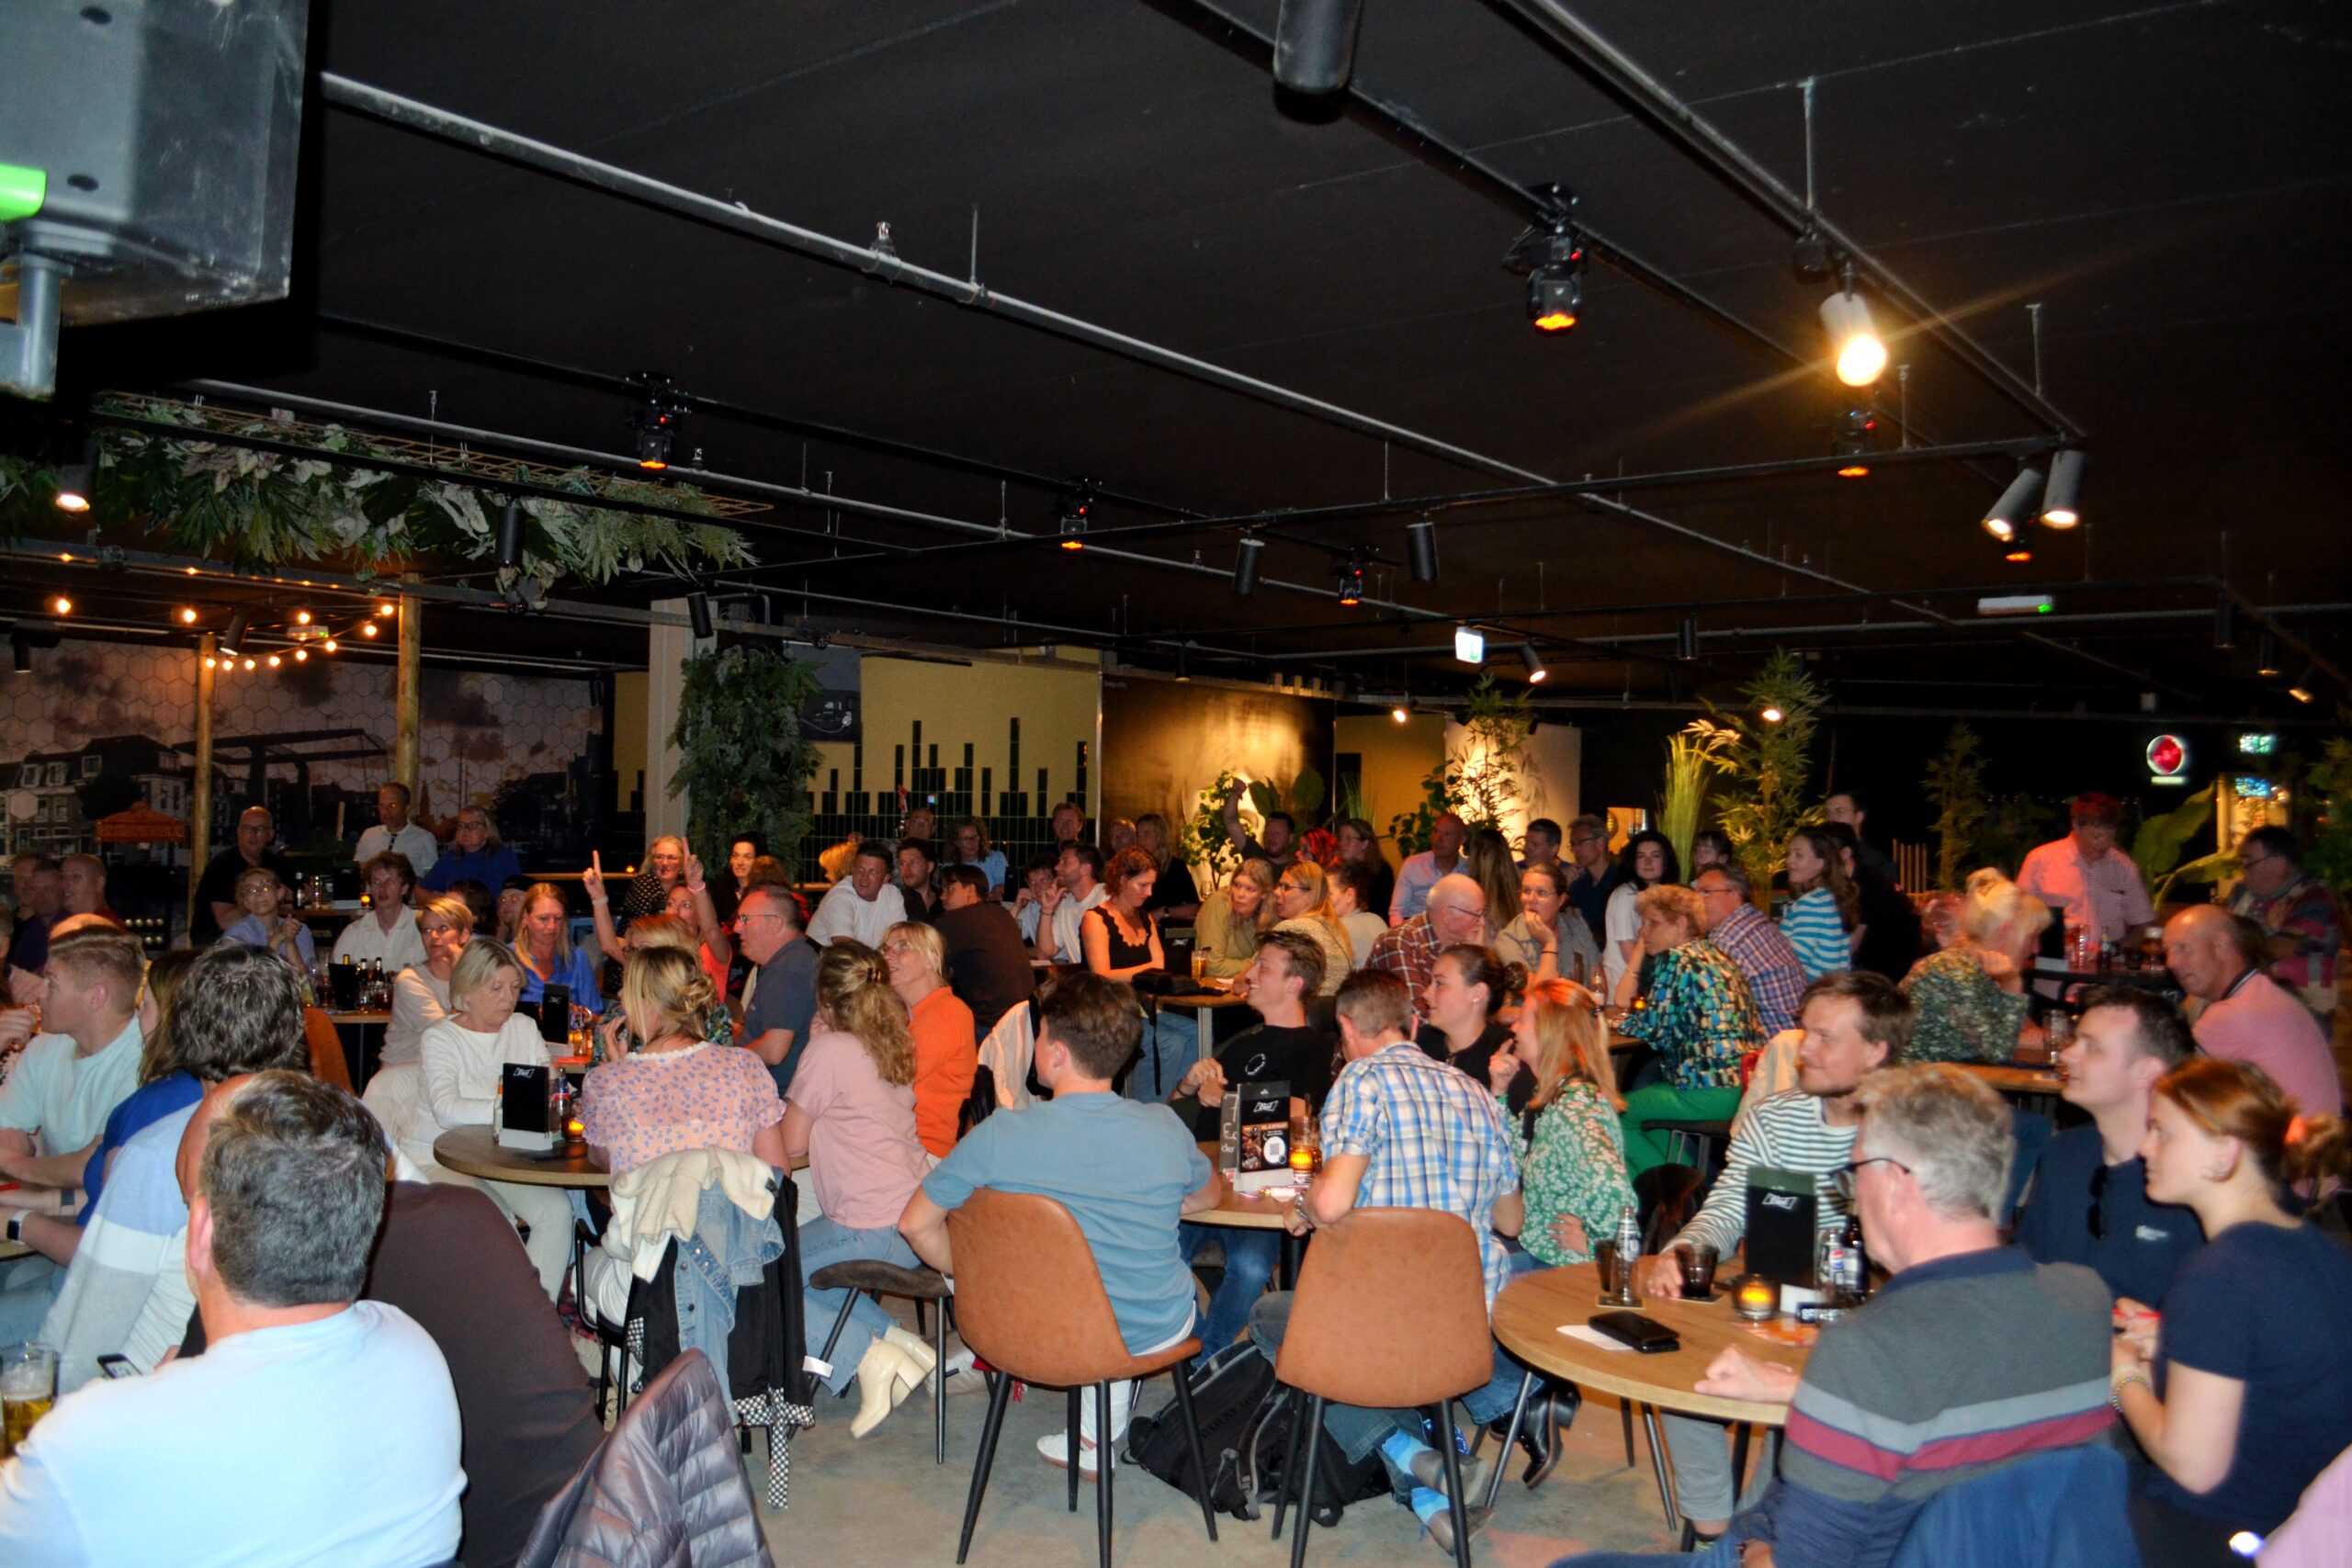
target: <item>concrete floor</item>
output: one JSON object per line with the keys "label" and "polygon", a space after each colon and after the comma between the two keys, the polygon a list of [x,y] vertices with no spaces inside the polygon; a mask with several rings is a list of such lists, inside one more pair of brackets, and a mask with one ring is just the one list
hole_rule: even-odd
{"label": "concrete floor", "polygon": [[[854,1401],[820,1401],[818,1425],[795,1443],[791,1507],[764,1517],[770,1548],[780,1564],[814,1562],[951,1563],[987,1402],[981,1394],[948,1400],[948,1462],[933,1464],[931,1400],[918,1392],[864,1442],[847,1435]],[[1580,1413],[1555,1473],[1532,1494],[1512,1474],[1506,1482],[1494,1521],[1474,1540],[1474,1560],[1500,1568],[1535,1568],[1587,1549],[1670,1550],[1638,1424],[1635,1469],[1626,1467],[1617,1405],[1596,1398]],[[1031,1568],[1096,1562],[1092,1483],[1082,1484],[1078,1515],[1066,1512],[1066,1474],[1038,1459],[1033,1444],[1061,1423],[1065,1399],[1058,1391],[1038,1391],[1011,1404],[971,1548],[970,1568]],[[1291,1541],[1269,1540],[1270,1518],[1252,1523],[1218,1516],[1219,1542],[1209,1543],[1193,1498],[1134,1466],[1121,1466],[1114,1483],[1114,1562],[1163,1568],[1269,1568],[1287,1563]],[[1408,1511],[1378,1500],[1351,1506],[1339,1526],[1309,1535],[1309,1561],[1317,1563],[1443,1563]],[[1146,1384],[1137,1409],[1155,1413],[1170,1398],[1165,1378]],[[754,1451],[755,1481],[765,1456]]]}

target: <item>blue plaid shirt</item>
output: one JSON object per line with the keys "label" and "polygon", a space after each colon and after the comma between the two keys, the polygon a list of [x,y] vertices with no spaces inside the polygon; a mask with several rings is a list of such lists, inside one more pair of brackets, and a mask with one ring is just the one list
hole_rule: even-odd
{"label": "blue plaid shirt", "polygon": [[1345,1066],[1329,1093],[1321,1114],[1324,1156],[1363,1155],[1368,1162],[1356,1200],[1357,1207],[1431,1208],[1466,1220],[1478,1238],[1488,1306],[1509,1278],[1508,1254],[1489,1224],[1494,1202],[1519,1189],[1517,1166],[1497,1102],[1485,1086],[1453,1066],[1433,1060],[1410,1041],[1400,1041]]}

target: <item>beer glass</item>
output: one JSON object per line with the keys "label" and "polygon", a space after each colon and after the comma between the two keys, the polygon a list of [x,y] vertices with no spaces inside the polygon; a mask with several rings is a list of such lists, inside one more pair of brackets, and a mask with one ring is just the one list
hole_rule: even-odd
{"label": "beer glass", "polygon": [[0,1348],[0,1459],[12,1454],[55,1404],[59,1352],[51,1346],[28,1342]]}

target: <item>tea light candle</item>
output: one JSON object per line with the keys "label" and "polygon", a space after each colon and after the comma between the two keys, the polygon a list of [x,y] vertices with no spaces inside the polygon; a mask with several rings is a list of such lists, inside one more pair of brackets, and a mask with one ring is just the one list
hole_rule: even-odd
{"label": "tea light candle", "polygon": [[1779,1303],[1779,1290],[1771,1281],[1758,1276],[1748,1275],[1736,1281],[1734,1288],[1734,1304],[1737,1315],[1749,1321],[1763,1321],[1776,1315]]}

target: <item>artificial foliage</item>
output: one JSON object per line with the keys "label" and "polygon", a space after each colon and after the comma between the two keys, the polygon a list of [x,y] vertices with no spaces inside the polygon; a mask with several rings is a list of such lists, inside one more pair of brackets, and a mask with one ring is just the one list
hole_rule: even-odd
{"label": "artificial foliage", "polygon": [[[1811,747],[1823,699],[1795,654],[1777,649],[1755,678],[1741,690],[1742,712],[1725,716],[1738,737],[1717,820],[1755,887],[1766,889],[1783,864],[1788,840],[1799,829],[1822,821],[1822,807],[1806,801]],[[1766,722],[1761,714],[1777,709],[1779,719]]]}
{"label": "artificial foliage", "polygon": [[1741,739],[1737,730],[1700,718],[1667,740],[1668,760],[1660,802],[1659,829],[1672,846],[1679,865],[1690,867],[1692,845],[1711,784],[1716,776],[1736,773]]}
{"label": "artificial foliage", "polygon": [[1526,797],[1530,768],[1525,750],[1535,721],[1527,692],[1504,696],[1491,675],[1483,675],[1469,694],[1462,723],[1463,739],[1423,780],[1424,799],[1413,811],[1393,816],[1389,830],[1402,855],[1429,850],[1437,816],[1451,811],[1472,830],[1488,827],[1502,830],[1507,811]]}
{"label": "artificial foliage", "polygon": [[2327,739],[2321,758],[2311,766],[2299,812],[2307,815],[2311,824],[2310,846],[2304,859],[2304,868],[2331,886],[2341,899],[2352,898],[2352,739],[2340,736]]}
{"label": "artificial foliage", "polygon": [[1984,759],[1978,736],[1966,722],[1956,722],[1949,728],[1945,749],[1930,764],[1921,782],[1925,795],[1937,809],[1934,829],[1938,837],[1938,888],[1959,889],[1963,871],[1975,849],[1987,811],[1983,787]]}
{"label": "artificial foliage", "polygon": [[770,853],[788,867],[798,865],[801,842],[812,828],[810,786],[818,760],[817,746],[801,735],[800,712],[822,684],[817,667],[752,648],[736,647],[695,656],[684,662],[679,716],[671,739],[681,761],[668,786],[671,796],[685,794],[689,799],[688,840],[706,865],[722,865],[733,838],[752,831],[762,835]]}

